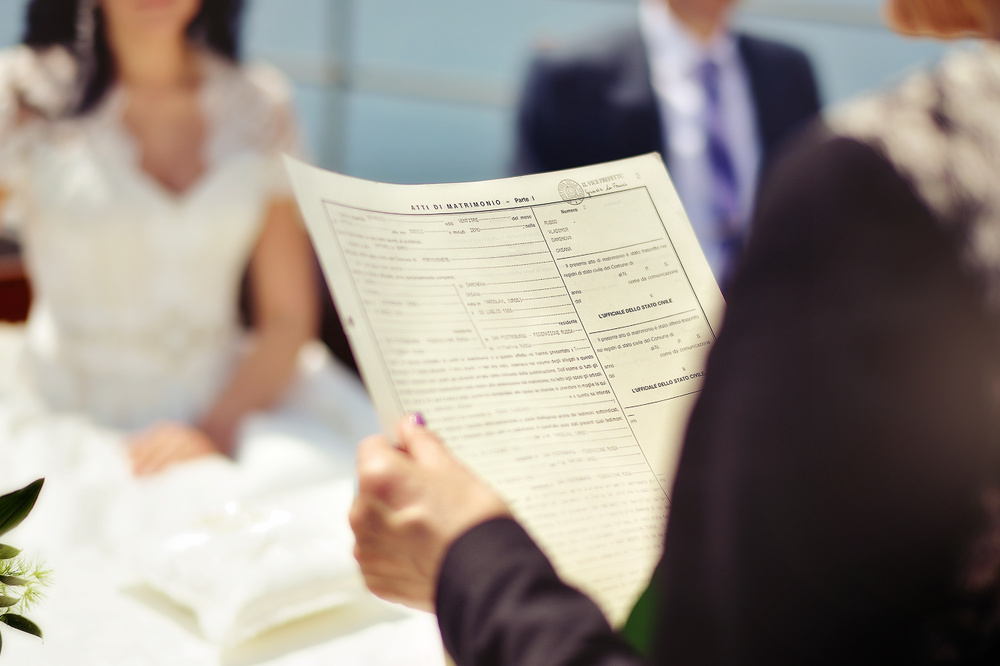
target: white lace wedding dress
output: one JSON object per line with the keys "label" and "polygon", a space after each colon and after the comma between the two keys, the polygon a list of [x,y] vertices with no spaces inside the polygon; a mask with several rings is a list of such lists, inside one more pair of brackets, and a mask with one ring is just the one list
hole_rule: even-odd
{"label": "white lace wedding dress", "polygon": [[[280,155],[298,152],[298,135],[285,80],[271,67],[238,67],[206,54],[202,100],[209,130],[205,175],[183,195],[170,193],[140,169],[136,146],[121,123],[126,93],[116,88],[85,117],[20,120],[15,89],[35,107],[59,106],[73,67],[63,51],[40,55],[21,47],[0,53],[0,185],[10,196],[3,225],[17,230],[33,285],[33,302],[27,325],[0,326],[0,494],[43,476],[47,479],[37,506],[13,537],[25,551],[42,555],[56,571],[58,583],[35,617],[46,628],[47,644],[4,644],[23,663],[217,663],[217,637],[255,630],[334,604],[365,598],[353,560],[346,515],[353,492],[353,450],[358,439],[379,429],[377,419],[359,381],[316,342],[300,353],[300,372],[279,406],[244,420],[235,463],[214,456],[178,465],[153,478],[135,479],[128,470],[127,433],[160,419],[195,420],[211,402],[240,356],[243,335],[236,302],[244,267],[261,230],[265,206],[275,197],[291,196]],[[398,658],[375,658],[403,634],[414,663],[440,663],[440,647],[432,619],[391,614],[389,626],[367,628],[350,610],[336,617],[363,634],[325,643],[310,635],[301,663],[381,663],[399,663]],[[200,638],[131,594],[137,579],[168,591],[188,590],[186,599],[206,630]],[[287,517],[290,504],[323,529],[309,530],[306,541],[276,536],[249,519],[258,515]],[[194,525],[209,530],[204,566],[185,565],[185,554],[156,548]],[[244,612],[249,603],[253,625],[239,626]],[[360,615],[382,622],[369,608]],[[264,604],[250,592],[267,594]]]}
{"label": "white lace wedding dress", "polygon": [[[3,226],[18,233],[33,287],[33,303],[27,324],[0,330],[0,490],[14,481],[8,477],[25,461],[43,456],[53,465],[64,467],[93,453],[99,443],[123,461],[127,433],[164,418],[193,423],[214,399],[239,358],[244,332],[239,323],[238,296],[242,273],[262,227],[265,208],[273,198],[291,196],[281,155],[299,152],[299,139],[286,80],[268,66],[238,66],[205,53],[201,99],[207,123],[206,173],[183,194],[171,193],[141,169],[137,147],[122,122],[126,92],[114,87],[95,110],[82,116],[52,120],[33,116],[25,122],[18,98],[42,109],[59,106],[66,99],[74,65],[63,50],[51,50],[40,55],[24,46],[0,53],[0,185],[9,195]],[[241,442],[279,434],[286,447],[304,443],[339,457],[338,465],[349,465],[355,442],[379,427],[361,383],[317,342],[302,351],[299,375],[278,407],[246,419]]]}
{"label": "white lace wedding dress", "polygon": [[[176,589],[207,590],[202,578],[238,581],[191,609],[216,623],[205,639],[236,635],[334,603],[344,603],[361,593],[345,519],[351,496],[354,443],[379,427],[361,383],[316,341],[302,350],[298,374],[279,405],[244,419],[234,462],[213,456],[175,466],[154,478],[133,479],[128,466],[128,434],[164,418],[192,423],[205,411],[229,377],[241,353],[245,333],[239,322],[238,295],[244,269],[262,228],[266,208],[275,197],[291,196],[281,157],[300,148],[286,80],[267,66],[242,67],[205,54],[201,100],[208,127],[205,174],[186,192],[174,195],[141,169],[137,148],[121,121],[127,93],[114,88],[92,113],[70,118],[24,117],[23,104],[49,109],[65,103],[73,64],[62,50],[37,53],[20,47],[0,53],[0,186],[7,195],[3,227],[17,231],[34,290],[28,323],[0,327],[0,494],[43,476],[47,480],[34,512],[15,535],[20,546],[49,560],[62,583],[40,617],[78,617],[86,598],[66,591],[87,588],[93,566],[118,579],[106,586],[105,603],[126,621],[150,611],[116,589],[137,577]],[[212,539],[248,538],[257,527],[240,522],[289,500],[290,495],[338,499],[304,503],[318,524],[338,532],[311,531],[309,544],[266,536],[238,558],[209,557],[190,577],[181,573],[183,558],[157,549],[156,543],[211,517],[222,531]],[[143,630],[122,630],[114,638],[66,639],[64,649],[47,645],[54,664],[71,651],[84,663],[89,644],[103,660],[105,645],[148,658],[151,645],[176,642],[176,625],[157,615]],[[267,602],[274,616],[256,614],[253,626],[235,626],[239,604],[216,608],[214,598],[259,589],[278,595],[289,586],[288,577],[269,579],[264,562],[280,561],[299,574],[297,595],[283,603]],[[309,560],[309,550],[326,547],[338,556]],[[50,618],[55,634],[73,624]],[[152,555],[137,559],[136,551],[153,543]],[[220,524],[221,506],[237,512]],[[327,597],[308,594],[325,586]]]}
{"label": "white lace wedding dress", "polygon": [[205,54],[202,99],[208,127],[205,175],[181,195],[168,191],[139,167],[140,155],[122,121],[126,93],[114,88],[96,110],[81,117],[55,121],[36,119],[15,124],[17,104],[8,80],[25,81],[37,97],[57,97],[69,65],[59,51],[40,56],[22,47],[0,57],[0,184],[14,195],[6,226],[17,225],[35,295],[16,384],[35,393],[54,411],[83,413],[107,427],[137,429],[163,418],[191,422],[203,412],[227,380],[239,354],[241,335],[237,305],[241,276],[262,225],[266,205],[274,198],[291,196],[280,155],[299,152],[298,134],[284,78],[269,67],[240,68]]}

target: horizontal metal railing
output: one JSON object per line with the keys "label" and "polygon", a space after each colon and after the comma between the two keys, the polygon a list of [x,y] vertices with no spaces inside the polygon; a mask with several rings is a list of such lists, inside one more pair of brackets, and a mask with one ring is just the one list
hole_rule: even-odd
{"label": "horizontal metal railing", "polygon": [[743,3],[741,11],[748,15],[756,15],[774,18],[781,18],[871,28],[882,28],[883,24],[878,8],[842,2],[824,2],[800,0],[747,0]]}
{"label": "horizontal metal railing", "polygon": [[[263,51],[255,54],[283,69],[296,82],[310,86],[338,88],[350,91],[430,99],[481,106],[507,106],[514,102],[517,91],[509,81],[500,80],[494,75],[473,76],[427,67],[397,67],[390,65],[366,65],[345,63],[334,54],[307,55],[276,51]],[[739,18],[773,18],[860,28],[884,29],[877,7],[846,0],[744,0],[739,7]],[[586,2],[635,4],[636,0],[580,0]]]}

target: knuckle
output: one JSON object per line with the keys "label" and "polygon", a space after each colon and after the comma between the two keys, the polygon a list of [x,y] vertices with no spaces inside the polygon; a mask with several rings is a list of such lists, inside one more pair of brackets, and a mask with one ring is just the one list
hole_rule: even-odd
{"label": "knuckle", "polygon": [[400,482],[400,476],[396,466],[391,459],[384,457],[370,459],[360,464],[358,474],[358,484],[359,496],[372,496],[383,499],[391,495]]}
{"label": "knuckle", "polygon": [[349,511],[348,516],[349,523],[353,531],[356,533],[363,529],[369,521],[369,510],[360,500],[356,500]]}
{"label": "knuckle", "polygon": [[387,461],[381,456],[377,457],[371,456],[364,459],[359,459],[358,466],[358,470],[359,482],[364,485],[369,485],[378,481],[387,475],[389,471]]}
{"label": "knuckle", "polygon": [[380,598],[387,600],[389,600],[388,596],[388,591],[385,585],[380,581],[376,579],[366,579],[366,584],[371,592]]}
{"label": "knuckle", "polygon": [[360,463],[369,458],[381,456],[389,445],[387,440],[384,435],[371,435],[361,440],[357,448],[357,458]]}

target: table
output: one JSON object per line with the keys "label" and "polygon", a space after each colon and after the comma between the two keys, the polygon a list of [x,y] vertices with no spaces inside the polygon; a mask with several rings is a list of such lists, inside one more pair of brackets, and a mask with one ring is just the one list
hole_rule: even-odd
{"label": "table", "polygon": [[[310,666],[322,665],[351,666],[444,666],[445,658],[434,616],[382,601],[365,591],[343,606],[327,609],[278,626],[235,646],[223,647],[205,638],[193,613],[150,588],[136,564],[134,545],[174,532],[234,501],[266,506],[299,506],[286,500],[315,489],[325,499],[309,518],[344,531],[341,558],[350,562],[351,543],[346,515],[353,492],[353,440],[334,442],[307,429],[297,430],[279,416],[262,416],[249,423],[237,464],[217,456],[178,466],[156,477],[138,480],[131,475],[121,433],[99,427],[78,414],[53,414],[36,405],[0,393],[0,493],[9,492],[43,476],[46,480],[34,510],[20,526],[0,539],[32,557],[39,556],[54,573],[45,598],[26,614],[44,630],[44,642],[4,626],[0,664],[7,666]],[[3,353],[3,343],[18,335],[15,328],[0,327],[0,375],[11,367],[12,357]],[[357,409],[362,428],[377,429],[374,414]]]}

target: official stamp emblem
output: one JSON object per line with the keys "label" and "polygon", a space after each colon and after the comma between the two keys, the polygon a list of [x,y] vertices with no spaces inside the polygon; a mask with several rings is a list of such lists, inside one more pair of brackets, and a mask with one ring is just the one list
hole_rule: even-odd
{"label": "official stamp emblem", "polygon": [[586,196],[586,193],[579,183],[573,180],[565,179],[560,182],[558,186],[558,190],[561,197],[564,201],[573,205],[577,205],[581,204]]}

